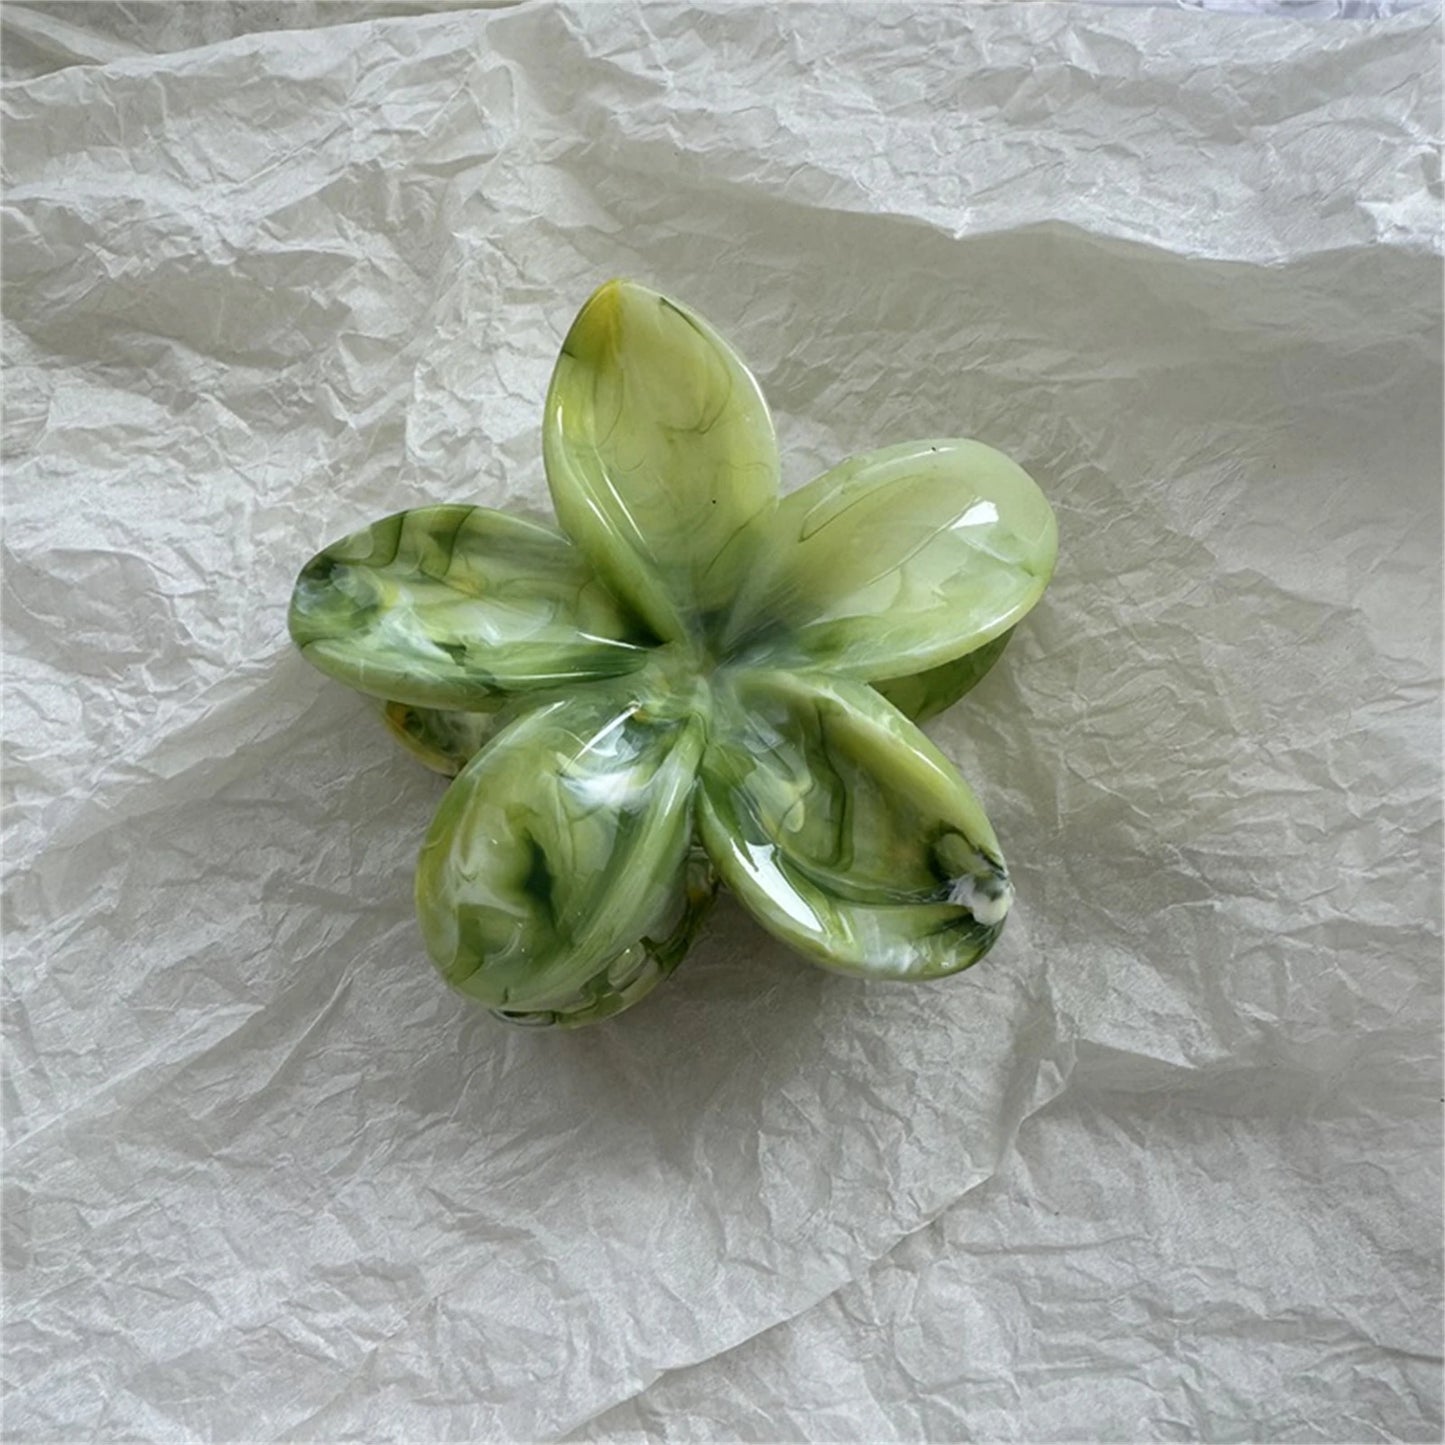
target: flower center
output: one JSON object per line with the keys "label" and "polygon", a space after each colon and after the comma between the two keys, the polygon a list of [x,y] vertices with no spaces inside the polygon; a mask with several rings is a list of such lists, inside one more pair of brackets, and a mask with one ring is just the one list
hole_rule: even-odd
{"label": "flower center", "polygon": [[717,665],[716,660],[699,647],[684,643],[669,643],[655,648],[643,669],[635,676],[643,712],[649,717],[661,721],[679,721],[688,717],[709,718],[712,711],[710,678]]}

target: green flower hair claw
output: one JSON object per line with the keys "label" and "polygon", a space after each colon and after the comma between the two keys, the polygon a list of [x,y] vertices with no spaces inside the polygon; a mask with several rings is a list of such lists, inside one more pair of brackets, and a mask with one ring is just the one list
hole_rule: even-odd
{"label": "green flower hair claw", "polygon": [[982,677],[1049,581],[1057,549],[1054,516],[1038,488],[1014,462],[974,440],[920,440],[857,456],[779,500],[777,445],[755,378],[708,324],[684,307],[632,283],[611,281],[586,302],[564,342],[545,401],[545,469],[562,532],[482,507],[441,505],[398,514],[326,548],[301,571],[290,607],[290,632],[308,660],[332,677],[384,701],[387,724],[427,764],[455,776],[422,847],[415,892],[426,948],[449,983],[511,1021],[579,1025],[619,1012],[645,995],[682,960],[722,880],[764,927],[821,966],[872,979],[933,979],[972,965],[998,938],[1013,896],[997,839],[971,788],[914,722],[948,705]]}

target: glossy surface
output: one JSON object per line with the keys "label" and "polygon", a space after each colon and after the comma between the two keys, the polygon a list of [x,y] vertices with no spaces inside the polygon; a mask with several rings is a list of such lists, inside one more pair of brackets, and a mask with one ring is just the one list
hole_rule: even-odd
{"label": "glossy surface", "polygon": [[563,344],[547,397],[543,436],[547,477],[560,523],[621,596],[628,599],[661,636],[675,641],[707,632],[714,618],[730,604],[752,553],[750,541],[771,515],[777,492],[778,457],[771,419],[756,382],[730,347],[700,318],[680,305],[635,285],[615,281],[601,288],[584,306]]}
{"label": "glossy surface", "polygon": [[690,898],[683,868],[691,840],[691,793],[704,742],[701,720],[648,721],[631,689],[600,687],[538,708],[504,730],[460,774],[443,799],[421,854],[416,883],[417,906],[428,949],[447,982],[490,1007],[512,1013],[574,1015],[636,999],[661,977]]}
{"label": "glossy surface", "polygon": [[483,507],[447,505],[402,512],[331,545],[306,564],[294,590],[289,618],[292,638],[317,668],[359,690],[394,701],[439,708],[474,708],[501,694],[626,673],[644,664],[647,636],[597,580],[583,558],[561,536],[537,524]]}
{"label": "glossy surface", "polygon": [[724,881],[770,930],[831,968],[873,977],[928,978],[956,972],[976,961],[997,937],[1013,899],[997,840],[971,789],[926,737],[871,689],[845,680],[805,674],[739,673],[717,697],[718,714],[726,720],[704,761],[698,807],[701,836]]}
{"label": "glossy surface", "polygon": [[722,879],[762,925],[823,967],[875,979],[932,979],[970,966],[998,937],[1013,898],[998,842],[971,788],[912,722],[945,708],[984,677],[1049,579],[1057,542],[1051,511],[1032,481],[1008,459],[975,441],[905,443],[846,462],[779,503],[773,430],[755,381],[706,322],[645,288],[613,281],[592,296],[569,332],[546,400],[543,452],[558,516],[572,539],[487,509],[445,505],[401,514],[327,548],[301,572],[290,612],[291,633],[312,663],[384,701],[383,718],[398,741],[430,768],[455,777],[430,829],[417,870],[416,899],[426,947],[448,983],[513,1023],[577,1025],[609,1016],[641,999],[682,960]]}
{"label": "glossy surface", "polygon": [[974,440],[908,442],[857,457],[831,470],[783,500],[728,628],[728,641],[764,666],[818,666],[843,675],[875,681],[929,669],[973,650],[1008,629],[1038,601],[1053,571],[1058,538],[1052,512],[1033,480],[1006,456]]}
{"label": "glossy surface", "polygon": [[683,961],[717,897],[718,877],[702,849],[692,849],[684,861],[679,888],[673,896],[671,911],[653,932],[617,955],[587,983],[579,996],[567,1001],[563,1007],[531,1010],[492,1009],[495,1016],[510,1023],[535,1026],[556,1025],[565,1028],[577,1027],[613,1016],[645,997]]}

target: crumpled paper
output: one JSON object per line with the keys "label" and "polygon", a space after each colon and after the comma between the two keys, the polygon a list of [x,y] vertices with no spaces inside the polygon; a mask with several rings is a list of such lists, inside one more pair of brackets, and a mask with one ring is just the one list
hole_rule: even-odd
{"label": "crumpled paper", "polygon": [[[416,1439],[1433,1438],[1439,1434],[1439,823],[1440,249],[1435,21],[1325,24],[1075,7],[576,6],[403,15],[62,69],[5,90],[7,927],[5,1128],[6,1439]],[[558,342],[581,299],[613,273],[681,295],[738,342],[775,407],[789,487],[851,452],[920,434],[973,434],[1019,458],[1054,500],[1063,537],[1057,579],[992,676],[931,729],[979,789],[1009,856],[1021,902],[1000,947],[975,971],[931,986],[864,986],[802,965],[725,903],[692,960],[643,1007],[578,1035],[509,1031],[444,991],[425,962],[409,903],[413,857],[443,785],[393,748],[364,702],[309,670],[287,646],[283,613],[294,571],[318,546],[389,510],[463,498],[545,514],[539,407]]]}

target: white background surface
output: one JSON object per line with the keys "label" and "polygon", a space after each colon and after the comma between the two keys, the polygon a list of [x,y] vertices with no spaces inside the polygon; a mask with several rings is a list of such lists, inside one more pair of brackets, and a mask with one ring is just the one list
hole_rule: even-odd
{"label": "white background surface", "polygon": [[[1437,1439],[1440,1431],[1439,678],[1440,432],[1439,38],[1431,16],[1321,23],[1155,10],[732,5],[702,10],[528,5],[266,31],[252,14],[214,34],[10,5],[5,116],[7,1021],[5,1203],[7,1439],[199,1439]],[[424,962],[409,907],[412,859],[442,785],[395,751],[362,704],[288,650],[283,613],[294,571],[319,545],[391,509],[464,498],[546,512],[537,420],[557,342],[594,284],[623,273],[684,297],[738,342],[776,408],[788,486],[853,451],[922,434],[971,433],[1017,456],[1045,485],[1062,522],[1058,579],[993,676],[933,729],[979,790],[1007,850],[1022,900],[1003,942],[978,970],[934,986],[866,988],[799,964],[728,906],[680,975],[633,1014],[578,1036],[507,1031],[444,992]]]}

